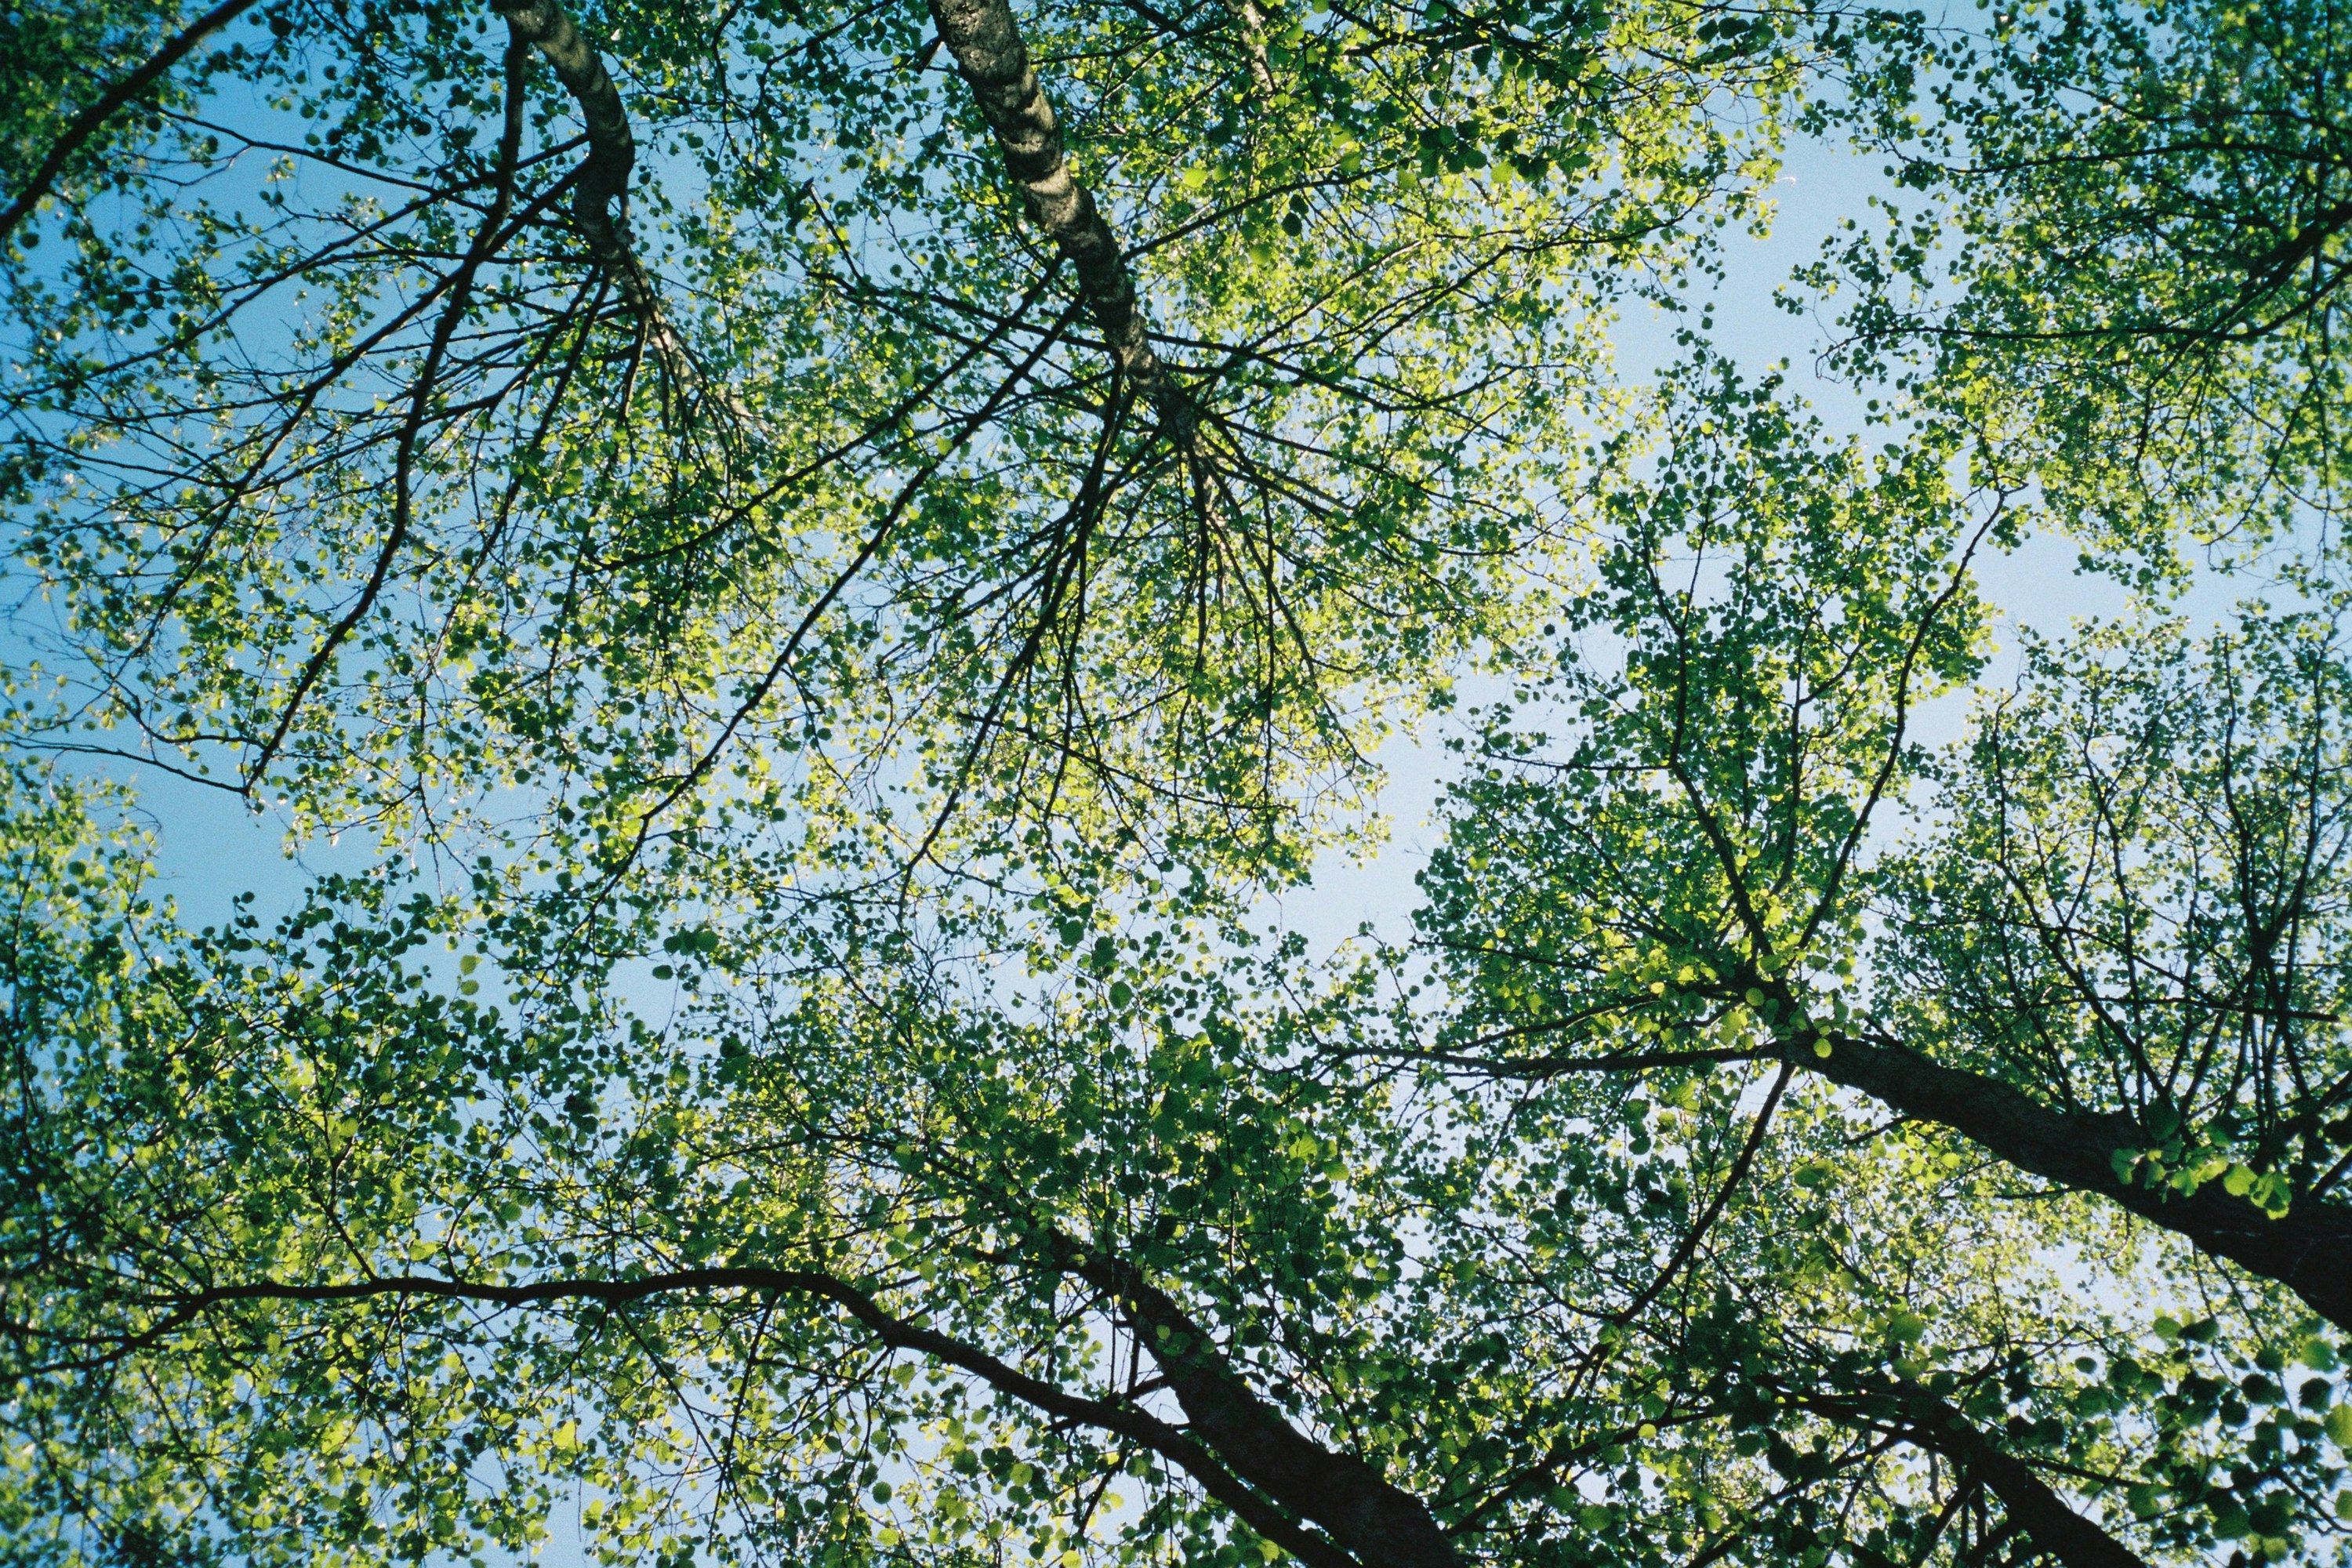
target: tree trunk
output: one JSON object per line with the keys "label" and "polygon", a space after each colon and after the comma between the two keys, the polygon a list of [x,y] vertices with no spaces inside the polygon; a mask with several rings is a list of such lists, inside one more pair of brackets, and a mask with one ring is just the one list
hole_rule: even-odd
{"label": "tree trunk", "polygon": [[1118,240],[1087,189],[1076,182],[1065,153],[1055,113],[1041,89],[1006,0],[932,0],[931,11],[943,45],[951,55],[996,139],[1007,172],[1024,193],[1029,211],[1074,268],[1082,296],[1123,377],[1159,414],[1162,426],[1181,437],[1195,421],[1191,404],[1150,345],[1133,280]]}
{"label": "tree trunk", "polygon": [[1071,1271],[1118,1295],[1130,1322],[1190,1419],[1192,1432],[1240,1477],[1272,1499],[1320,1526],[1365,1568],[1461,1568],[1462,1560],[1421,1499],[1391,1483],[1373,1466],[1352,1455],[1335,1452],[1295,1429],[1280,1413],[1232,1375],[1206,1331],[1171,1299],[1144,1279],[1139,1270],[1112,1259],[1066,1251]]}
{"label": "tree trunk", "polygon": [[2263,1208],[2209,1182],[2187,1196],[2163,1188],[2151,1191],[2117,1178],[2112,1156],[2146,1148],[2154,1141],[2128,1117],[2110,1112],[2067,1111],[2050,1108],[2016,1088],[1979,1075],[1940,1066],[1912,1048],[1889,1041],[1830,1036],[1831,1054],[1822,1059],[1808,1045],[1796,1047],[1801,1064],[1910,1116],[1946,1126],[2007,1163],[2063,1186],[2101,1194],[2146,1220],[2184,1237],[2203,1251],[2285,1286],[2329,1322],[2352,1332],[2352,1213],[2314,1201],[2273,1220]]}

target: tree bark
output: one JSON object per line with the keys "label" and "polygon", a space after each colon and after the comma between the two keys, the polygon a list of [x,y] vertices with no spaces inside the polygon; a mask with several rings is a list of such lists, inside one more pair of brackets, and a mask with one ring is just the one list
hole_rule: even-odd
{"label": "tree bark", "polygon": [[1887,1420],[1886,1404],[1845,1397],[1800,1398],[1801,1405],[1826,1415],[1895,1432],[1913,1446],[1936,1452],[1953,1461],[1966,1481],[1978,1482],[2000,1499],[2010,1520],[2037,1545],[2070,1568],[2149,1568],[2144,1559],[2095,1521],[2081,1514],[2024,1461],[1999,1447],[1948,1402],[1916,1389],[1895,1396],[1895,1419]]}
{"label": "tree bark", "polygon": [[1118,239],[1087,189],[1076,182],[1066,154],[1056,117],[1040,85],[1006,0],[931,0],[931,13],[945,48],[953,57],[997,142],[1006,172],[1024,193],[1028,211],[1073,267],[1082,296],[1124,379],[1155,409],[1164,427],[1181,437],[1197,422],[1192,404],[1150,344],[1133,279]]}
{"label": "tree bark", "polygon": [[2274,1220],[2261,1207],[2209,1182],[2189,1194],[2142,1188],[2116,1177],[2113,1155],[2138,1152],[2154,1141],[2129,1118],[2119,1113],[2058,1110],[1999,1080],[1939,1065],[1909,1046],[1829,1034],[1830,1055],[1821,1058],[1808,1044],[1794,1047],[1800,1064],[1907,1115],[1948,1127],[2005,1162],[2061,1185],[2102,1195],[2151,1223],[2180,1235],[2205,1252],[2285,1286],[2323,1318],[2352,1331],[2352,1213],[2313,1201]]}
{"label": "tree bark", "polygon": [[581,110],[590,153],[573,175],[573,221],[640,326],[646,347],[674,385],[683,392],[699,387],[700,376],[685,342],[666,317],[653,281],[636,256],[625,226],[625,200],[635,158],[634,137],[624,102],[602,58],[556,0],[495,0],[495,7],[519,37],[535,47]]}
{"label": "tree bark", "polygon": [[1320,1526],[1364,1568],[1461,1568],[1462,1560],[1421,1499],[1391,1483],[1372,1465],[1352,1455],[1335,1452],[1297,1431],[1280,1413],[1232,1374],[1209,1335],[1175,1300],[1146,1280],[1139,1270],[1116,1259],[1085,1253],[1063,1240],[1056,1247],[1062,1267],[1116,1295],[1138,1336],[1189,1417],[1192,1431],[1238,1475],[1269,1498]]}

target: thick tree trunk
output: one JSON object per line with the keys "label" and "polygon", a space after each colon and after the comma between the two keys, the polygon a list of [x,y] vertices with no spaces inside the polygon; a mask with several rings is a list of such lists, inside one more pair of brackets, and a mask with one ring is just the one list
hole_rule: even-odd
{"label": "thick tree trunk", "polygon": [[2062,1185],[2103,1195],[2153,1224],[2180,1234],[2203,1251],[2285,1286],[2328,1321],[2352,1331],[2352,1213],[2314,1201],[2274,1219],[2257,1205],[2209,1182],[2189,1195],[2127,1184],[2116,1176],[2112,1156],[2146,1148],[2153,1140],[2128,1118],[2116,1113],[2071,1112],[2051,1108],[2011,1086],[1972,1073],[1945,1067],[1896,1042],[1831,1036],[1831,1055],[1819,1058],[1808,1046],[1796,1049],[1800,1064],[1910,1116],[1945,1125],[2009,1163]]}
{"label": "thick tree trunk", "polygon": [[1132,278],[1118,239],[1087,188],[1077,183],[1066,159],[1055,111],[1043,92],[1006,0],[931,0],[931,12],[944,47],[954,58],[997,142],[1007,173],[1024,193],[1030,213],[1074,268],[1083,298],[1124,378],[1157,412],[1164,426],[1181,435],[1195,422],[1191,404],[1151,346]]}
{"label": "thick tree trunk", "polygon": [[1461,1568],[1462,1560],[1421,1499],[1391,1483],[1369,1463],[1349,1454],[1337,1453],[1299,1432],[1275,1408],[1231,1374],[1207,1332],[1172,1300],[1133,1268],[1110,1258],[1067,1252],[1064,1260],[1073,1272],[1118,1295],[1131,1325],[1184,1409],[1194,1435],[1234,1471],[1265,1495],[1321,1527],[1364,1568]]}
{"label": "thick tree trunk", "polygon": [[2144,1559],[2095,1521],[2080,1513],[2026,1463],[1995,1445],[1950,1403],[1919,1390],[1874,1400],[1841,1396],[1801,1398],[1797,1403],[1824,1415],[1895,1433],[1913,1445],[1948,1458],[1965,1479],[1981,1485],[2000,1500],[2010,1519],[2039,1547],[2070,1568],[2149,1568]]}

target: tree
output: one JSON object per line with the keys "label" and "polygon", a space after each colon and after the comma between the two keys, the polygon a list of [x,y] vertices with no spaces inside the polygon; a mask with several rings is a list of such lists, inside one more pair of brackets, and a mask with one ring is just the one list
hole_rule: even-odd
{"label": "tree", "polygon": [[[1939,764],[1912,741],[1911,713],[1971,669],[1984,621],[1965,570],[1976,542],[2002,526],[1998,496],[1973,527],[1940,492],[1940,452],[1892,468],[1814,455],[1813,434],[1735,386],[1691,411],[1653,492],[1625,497],[1627,544],[1579,621],[1625,640],[1622,670],[1578,659],[1559,678],[1590,726],[1564,757],[1514,766],[1543,744],[1497,722],[1483,747],[1499,764],[1464,792],[1455,840],[1432,871],[1433,932],[1462,962],[1478,1041],[1541,1044],[1518,1072],[1606,1068],[1577,1056],[1585,1040],[1655,1041],[1667,1062],[1783,1058],[1916,1117],[1941,1121],[2023,1171],[2116,1201],[2211,1253],[2283,1283],[2339,1328],[2352,1321],[2352,1218],[2339,1209],[2341,1117],[2352,1088],[2340,1057],[2344,665],[2330,605],[2283,616],[2254,608],[2200,648],[2163,617],[2032,650],[2019,690],[1980,714],[1973,742]],[[1914,778],[1940,784],[1914,844],[1882,859],[1867,853],[1874,817]]]}
{"label": "tree", "polygon": [[2341,323],[2352,166],[2333,76],[2345,47],[2343,15],[2331,4],[2156,7],[2102,3],[1997,10],[1984,30],[1929,25],[1916,14],[1848,33],[1845,54],[1859,91],[1821,103],[1817,118],[1852,124],[1899,187],[1875,225],[1857,214],[1807,281],[1847,299],[1836,353],[1865,374],[1912,366],[1901,378],[1999,446],[2099,558],[2179,571],[2179,552],[2230,535],[2253,541],[2338,515],[2345,479],[2334,413],[2345,385]]}
{"label": "tree", "polygon": [[[53,216],[21,227],[12,268],[11,493],[28,516],[26,560],[68,608],[55,640],[78,689],[56,742],[142,754],[320,820],[448,835],[451,814],[503,785],[572,810],[543,830],[610,868],[694,826],[717,797],[803,808],[911,773],[924,787],[898,854],[920,860],[953,820],[1044,801],[1155,826],[1199,854],[1284,833],[1286,795],[1338,781],[1429,655],[1497,629],[1521,551],[1558,527],[1539,499],[1575,463],[1569,425],[1591,397],[1595,325],[1625,261],[1672,271],[1715,217],[1749,208],[1796,48],[1768,16],[1732,47],[1691,47],[1688,8],[1441,20],[1409,10],[1302,26],[1094,10],[1015,21],[1003,5],[814,15],[739,7],[708,26],[668,12],[611,12],[593,43],[562,7],[320,8],[263,5],[149,84],[177,45],[90,68],[157,124],[68,151]],[[764,776],[788,754],[810,775],[800,788]],[[1063,120],[1086,129],[1083,165],[1065,153]],[[1048,94],[1025,61],[1066,60]]]}
{"label": "tree", "polygon": [[[2250,608],[2238,629],[2198,642],[2165,617],[2033,650],[2016,692],[1985,699],[1969,739],[1940,756],[1917,743],[1915,714],[1979,668],[1988,628],[1969,557],[2016,524],[2005,490],[1969,498],[1945,479],[1960,435],[1871,455],[1826,444],[1772,394],[1702,363],[1686,381],[1653,478],[1612,495],[1622,531],[1593,594],[1569,617],[1560,660],[1519,695],[1569,730],[1533,729],[1507,704],[1486,714],[1444,845],[1424,875],[1423,939],[1458,1009],[1429,1041],[1414,1012],[1350,1049],[1533,1085],[1598,1078],[1607,1104],[1633,1079],[1673,1103],[1725,1064],[1769,1063],[1860,1092],[1895,1114],[1864,1142],[1930,1128],[1956,1152],[2117,1206],[2287,1290],[2340,1330],[2346,1320],[2341,1172],[2340,897],[2342,661],[2331,603],[2285,616]],[[1734,1166],[1720,1198],[1698,1213],[1653,1294],[1699,1257],[1747,1168]],[[1912,829],[1897,837],[1875,820],[1902,805]],[[2264,1482],[2241,1469],[2227,1512]]]}
{"label": "tree", "polygon": [[[1945,34],[1907,15],[1705,5],[1007,8],[343,8],[259,0],[196,16],[77,8],[11,17],[8,457],[20,607],[0,828],[10,1080],[0,1218],[0,1543],[25,1563],[508,1560],[543,1543],[560,1500],[609,1562],[1775,1565],[2327,1562],[2347,1534],[2342,562],[2295,498],[2326,510],[2332,228],[2279,274],[2250,235],[2328,165],[2329,18],[2077,10]],[[1718,228],[1757,221],[1786,125],[1895,150],[1966,258],[1950,293],[1899,300],[1929,261],[1864,236],[1811,275],[1862,290],[1829,362],[1892,405],[1848,440],[1689,329],[1653,386],[1611,380],[1608,312],[1721,271]],[[1324,954],[1259,931],[1252,899],[1359,824],[1371,740],[1446,712],[1472,660],[1514,695],[1474,715],[1412,945]],[[273,915],[191,931],[161,897],[123,758],[169,765],[369,848]],[[1979,689],[1997,624],[1979,562],[2053,527],[2149,594],[2129,622],[2033,642],[2013,690]],[[2218,631],[2164,605],[2190,542],[2300,552]],[[1975,703],[1952,744],[1923,744],[1920,714]]]}
{"label": "tree", "polygon": [[[1912,1360],[1916,1329],[1875,1322],[1893,1356],[1856,1355],[1839,1342],[1884,1308],[1864,1280],[1826,1292],[1793,1278],[1789,1317],[1749,1318],[1719,1293],[1636,1293],[1647,1259],[1675,1236],[1670,1205],[1610,1206],[1676,1168],[1641,1142],[1576,1160],[1517,1152],[1528,1109],[1454,1105],[1468,1147],[1412,1136],[1420,1107],[1389,1099],[1378,1074],[1302,1068],[1348,999],[1305,1013],[1251,1002],[1239,954],[1208,964],[1164,927],[1032,938],[1030,996],[990,1005],[854,917],[794,923],[807,950],[795,977],[750,937],[676,942],[680,1005],[661,1030],[527,961],[528,933],[499,962],[505,1009],[430,984],[419,957],[442,930],[481,931],[468,913],[350,883],[281,925],[184,938],[168,966],[138,963],[161,933],[105,865],[62,868],[54,801],[20,816],[19,900],[49,900],[68,875],[110,890],[91,930],[55,917],[13,973],[19,1049],[43,1068],[16,1106],[11,1310],[17,1429],[30,1444],[9,1501],[18,1537],[103,1561],[205,1527],[241,1556],[410,1555],[531,1541],[553,1488],[591,1482],[600,1544],[617,1554],[894,1556],[913,1542],[967,1556],[1008,1534],[1062,1551],[1225,1552],[1260,1541],[1313,1563],[1660,1555],[1719,1533],[1748,1491],[1773,1530],[1710,1542],[1801,1553],[1842,1489],[1870,1489],[1869,1529],[1918,1530],[1917,1488],[1879,1452],[1824,1463],[1787,1446],[1808,1427],[1884,1429],[1935,1453],[1997,1451],[1956,1409],[2020,1374],[1999,1362],[1958,1383]],[[2066,1562],[2133,1560],[2016,1461],[1966,1473],[2084,1538]],[[1106,1540],[1088,1528],[1120,1471],[1142,1495]],[[1672,1513],[1640,1528],[1658,1464],[1676,1479]],[[1627,1447],[1664,1424],[1692,1442],[1636,1460]],[[1933,1259],[1960,1194],[1906,1244]],[[1780,1226],[1743,1226],[1749,1245],[1777,1246]],[[2096,1463],[2103,1430],[2067,1438]],[[960,941],[1003,940],[981,920]]]}

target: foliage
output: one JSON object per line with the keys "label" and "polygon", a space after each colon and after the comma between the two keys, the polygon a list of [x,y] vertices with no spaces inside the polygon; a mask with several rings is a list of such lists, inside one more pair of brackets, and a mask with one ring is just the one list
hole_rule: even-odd
{"label": "foliage", "polygon": [[[1948,1568],[2341,1562],[2352,1539],[2352,1060],[2347,1058],[2346,587],[2335,528],[2343,37],[2326,5],[2067,4],[1960,26],[1873,8],[1486,4],[652,8],[232,2],[210,12],[40,4],[5,17],[1,457],[15,608],[0,686],[0,949],[10,1084],[0,1147],[0,1563],[511,1562],[566,1546],[609,1563],[1301,1563]],[[1892,181],[1782,296],[1836,303],[1822,365],[1867,411],[1851,432],[1686,321],[1676,363],[1636,376],[1610,363],[1613,318],[1725,277],[1795,131],[1891,159]],[[1265,927],[1261,900],[1371,833],[1378,742],[1439,733],[1456,757],[1412,924],[1327,952]],[[333,868],[196,930],[159,892],[178,824],[141,816],[140,767],[230,791]],[[2123,614],[2058,629],[2004,617],[2017,553],[2057,539],[2133,591]]]}
{"label": "foliage", "polygon": [[2339,8],[2319,3],[2160,6],[2100,1],[1995,8],[1987,30],[1929,26],[1917,16],[1852,36],[1846,53],[1858,91],[1818,115],[1853,125],[1865,147],[1885,153],[1896,187],[1873,217],[1855,214],[1807,281],[1848,297],[1840,353],[1857,370],[1901,367],[1921,395],[1980,430],[2013,467],[2029,468],[2060,511],[2111,566],[2151,560],[2172,570],[2195,545],[2234,535],[2252,542],[2337,516],[2345,480],[2335,415],[2345,383],[2341,322],[2352,171],[2333,80],[2347,43]]}
{"label": "foliage", "polygon": [[[2281,1283],[2341,1329],[2343,1083],[2339,917],[2341,657],[2329,609],[2276,616],[2256,606],[2200,647],[2175,620],[2083,631],[2069,648],[2029,647],[2017,689],[1987,696],[1964,739],[1939,753],[1911,739],[1906,718],[1979,663],[1983,609],[1969,581],[1971,542],[2001,531],[2000,501],[1905,489],[1905,450],[1870,464],[1745,392],[1681,423],[1647,490],[1617,496],[1629,518],[1552,670],[1484,717],[1443,846],[1425,874],[1422,933],[1456,1008],[1432,1043],[1407,1008],[1359,1047],[1374,1055],[1528,1087],[1523,1106],[1570,1096],[1559,1142],[1619,1122],[1630,1081],[1704,1128],[1727,1123],[1723,1064],[1771,1064],[1859,1092],[1842,1136],[1799,1161],[1779,1205],[1740,1165],[1708,1184],[1654,1177],[1638,1190],[1685,1234],[1633,1302],[1703,1301],[1709,1263],[1743,1283],[1736,1303],[1790,1336],[1852,1289],[1845,1343],[1809,1346],[1792,1405],[1874,1411],[1875,1430],[1899,1437],[1919,1391],[2006,1387],[2010,1399],[1961,1407],[2004,1421],[2013,1454],[2042,1441],[2124,1445],[2035,1457],[2116,1500],[2108,1525],[2161,1521],[2143,1552],[2255,1536],[2285,1552],[2289,1521],[2325,1518],[2336,1476],[2313,1445],[2336,1394],[2322,1377],[2298,1416],[2279,1374],[2302,1342],[2295,1312],[2225,1330],[2208,1315],[2192,1344],[2233,1343],[2226,1378],[2184,1364],[2119,1394],[2082,1392],[2131,1330],[2082,1320],[2084,1283],[2045,1317],[2001,1274],[2063,1247],[2113,1300],[2139,1269],[2232,1262]],[[1822,1482],[1869,1499],[1879,1458],[1850,1426],[1783,1470],[1793,1500]],[[2193,1245],[2187,1259],[2090,1239],[2074,1194],[2100,1194]],[[1955,1355],[1916,1351],[1926,1316],[1990,1289],[1998,1321]],[[1905,1249],[1837,1213],[1883,1182],[1930,1228]],[[1964,1255],[1966,1279],[1914,1283],[1965,1231],[1970,1198],[2017,1206]],[[1743,1260],[1735,1231],[1743,1204],[1771,1210],[1762,1260]],[[1721,1352],[1696,1331],[1671,1357],[1685,1375]],[[1651,1152],[1651,1100],[1621,1121],[1632,1149]],[[1776,1087],[1751,1125],[1792,1143]],[[1524,727],[1528,705],[1570,721],[1564,735]],[[1916,1521],[1898,1511],[1872,1525],[1899,1542]],[[1787,1280],[1794,1298],[1755,1310],[1760,1289]],[[1877,1338],[1894,1380],[1853,1352]],[[1804,1519],[1867,1520],[1853,1501]],[[1849,1535],[1825,1551],[1886,1551]],[[1902,806],[1908,830],[1873,822]]]}
{"label": "foliage", "polygon": [[[566,233],[579,121],[543,67],[501,87],[503,38],[478,7],[318,7],[288,0],[212,56],[218,107],[166,117],[101,205],[68,199],[11,267],[10,484],[25,517],[23,561],[59,602],[76,744],[109,744],[297,805],[304,820],[435,835],[501,786],[541,804],[520,837],[613,868],[730,797],[754,812],[828,811],[845,790],[918,786],[896,815],[905,858],[940,817],[1109,814],[1205,857],[1237,843],[1264,861],[1311,823],[1278,805],[1318,779],[1337,784],[1430,658],[1501,627],[1520,550],[1561,527],[1541,499],[1575,470],[1570,422],[1597,405],[1595,326],[1623,267],[1674,270],[1709,222],[1749,210],[1792,52],[1771,17],[1695,61],[1666,47],[1704,18],[1680,5],[1448,20],[1410,9],[1286,23],[1250,45],[1136,9],[1024,17],[1088,184],[1111,211],[1198,426],[1171,430],[1107,379],[1066,264],[1036,244],[914,7],[822,16],[770,5],[691,23],[672,9],[585,14],[618,68],[647,163],[634,210],[664,319],[632,310]],[[1765,135],[1737,127],[1724,95],[1763,113]]]}

